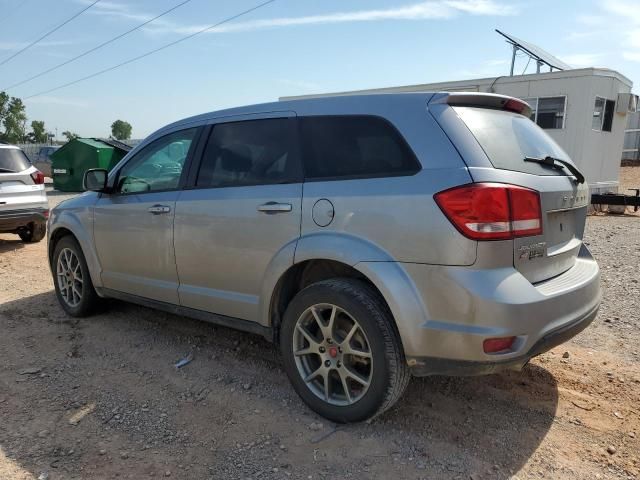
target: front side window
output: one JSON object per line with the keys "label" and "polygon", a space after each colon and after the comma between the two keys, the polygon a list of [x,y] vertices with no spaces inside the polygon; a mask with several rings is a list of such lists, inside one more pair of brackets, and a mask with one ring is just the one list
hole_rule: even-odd
{"label": "front side window", "polygon": [[173,133],[160,138],[145,147],[127,162],[125,166],[120,170],[118,178],[118,191],[123,194],[132,193],[144,193],[158,191],[177,189],[189,150],[197,132],[197,127]]}
{"label": "front side window", "polygon": [[407,175],[415,174],[421,168],[415,156],[399,133],[388,121],[380,117],[360,115],[346,115],[344,116],[309,116],[300,119],[300,127],[302,150],[305,168],[305,177],[311,179],[339,179]]}
{"label": "front side window", "polygon": [[285,118],[275,118],[222,123],[214,125],[203,154],[202,162],[196,180],[196,187],[225,187],[289,183],[301,181],[301,174],[298,160],[292,148],[292,120]]}

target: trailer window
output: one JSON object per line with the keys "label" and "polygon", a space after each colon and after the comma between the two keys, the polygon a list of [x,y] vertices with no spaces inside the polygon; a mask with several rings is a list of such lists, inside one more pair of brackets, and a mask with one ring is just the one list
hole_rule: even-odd
{"label": "trailer window", "polygon": [[566,96],[558,96],[556,97],[535,97],[523,98],[530,106],[532,110],[530,119],[536,123],[542,128],[547,129],[563,129],[565,121],[565,112]]}

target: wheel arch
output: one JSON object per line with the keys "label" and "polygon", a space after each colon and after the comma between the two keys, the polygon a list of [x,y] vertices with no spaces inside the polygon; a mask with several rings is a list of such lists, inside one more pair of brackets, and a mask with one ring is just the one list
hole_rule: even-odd
{"label": "wheel arch", "polygon": [[48,255],[50,268],[53,272],[53,257],[56,246],[63,237],[68,236],[73,237],[79,244],[86,261],[94,288],[102,286],[100,275],[101,267],[97,255],[93,246],[92,237],[78,225],[74,225],[73,222],[65,222],[58,220],[49,233],[48,242]]}

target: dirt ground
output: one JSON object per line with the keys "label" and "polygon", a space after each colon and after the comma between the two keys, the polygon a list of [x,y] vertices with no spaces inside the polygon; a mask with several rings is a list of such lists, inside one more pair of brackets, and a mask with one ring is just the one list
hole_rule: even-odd
{"label": "dirt ground", "polygon": [[[337,427],[307,410],[289,385],[272,345],[258,337],[124,303],[110,301],[103,313],[80,321],[65,316],[55,298],[46,261],[46,242],[26,246],[13,236],[0,234],[0,479],[163,478],[192,479],[369,479],[552,479],[639,478],[640,466],[640,217],[600,215],[588,218],[586,240],[601,265],[604,296],[601,311],[594,324],[570,342],[532,361],[524,370],[476,378],[437,377],[414,379],[396,407],[370,423]],[[624,169],[624,184],[640,184],[640,170]],[[193,361],[179,370],[173,364],[191,352]],[[53,205],[65,196],[50,195]]]}

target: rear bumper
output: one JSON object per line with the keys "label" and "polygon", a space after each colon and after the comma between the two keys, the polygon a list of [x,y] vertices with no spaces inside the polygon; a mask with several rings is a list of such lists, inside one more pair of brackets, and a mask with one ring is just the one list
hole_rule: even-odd
{"label": "rear bumper", "polygon": [[457,376],[468,376],[492,374],[502,370],[511,369],[519,370],[527,364],[531,358],[542,354],[567,341],[589,326],[596,317],[599,306],[596,306],[592,311],[577,321],[549,333],[536,342],[532,348],[524,355],[506,360],[490,361],[462,361],[458,360],[426,357],[413,359],[410,369],[414,376],[444,375]]}
{"label": "rear bumper", "polygon": [[48,208],[30,208],[28,209],[14,210],[0,211],[0,232],[6,233],[14,232],[19,229],[25,227],[30,223],[46,223],[47,220]]}
{"label": "rear bumper", "polygon": [[[522,366],[531,358],[567,340],[590,324],[597,312],[601,297],[598,265],[584,245],[573,267],[557,277],[535,284],[531,283],[512,267],[490,269],[410,264],[403,265],[421,305],[419,315],[400,306],[394,312],[408,363],[416,375],[445,374],[467,375],[489,373],[502,369]],[[508,351],[496,353],[484,353],[483,340],[500,337],[516,337],[512,347]]]}

